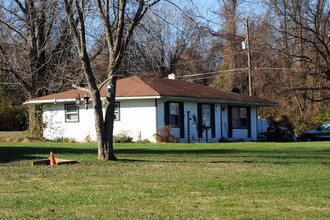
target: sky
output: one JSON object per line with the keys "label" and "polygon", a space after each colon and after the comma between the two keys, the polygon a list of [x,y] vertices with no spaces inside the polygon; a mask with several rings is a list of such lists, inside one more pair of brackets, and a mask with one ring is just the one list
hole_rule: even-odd
{"label": "sky", "polygon": [[[200,16],[201,21],[208,22],[211,27],[216,30],[223,28],[223,23],[220,18],[216,13],[222,10],[219,4],[220,0],[181,0],[182,4],[193,6]],[[261,0],[247,0],[238,6],[238,12],[241,19],[241,25],[244,26],[245,20],[243,19],[248,18],[252,20],[258,21],[264,12],[266,11],[263,5]]]}

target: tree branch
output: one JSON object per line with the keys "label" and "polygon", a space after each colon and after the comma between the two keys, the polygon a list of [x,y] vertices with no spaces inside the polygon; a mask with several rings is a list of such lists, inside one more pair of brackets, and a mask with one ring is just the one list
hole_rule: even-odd
{"label": "tree branch", "polygon": [[90,93],[90,90],[84,87],[81,87],[74,84],[72,84],[72,87],[81,91],[87,92]]}

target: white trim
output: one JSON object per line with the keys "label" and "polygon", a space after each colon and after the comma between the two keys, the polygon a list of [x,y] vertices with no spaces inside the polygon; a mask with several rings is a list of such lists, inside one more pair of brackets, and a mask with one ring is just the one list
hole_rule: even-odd
{"label": "white trim", "polygon": [[[115,99],[119,101],[124,100],[141,100],[156,99],[160,99],[163,97],[159,96],[139,96],[135,97],[116,97]],[[106,98],[102,98],[100,99],[104,99]]]}
{"label": "white trim", "polygon": [[[207,103],[238,104],[252,105],[263,106],[280,106],[279,104],[275,103],[267,103],[259,102],[247,101],[231,100],[212,98],[200,98],[186,97],[166,96],[138,96],[136,97],[116,97],[116,101],[129,100],[139,100],[160,99],[164,99],[181,101],[185,101],[202,102]],[[47,104],[54,103],[54,99],[49,99],[51,100],[43,100],[29,101],[22,103],[25,104]],[[58,103],[74,102],[77,100],[75,99],[56,99],[57,104]],[[102,97],[101,100],[105,99],[105,97]]]}
{"label": "white trim", "polygon": [[266,106],[280,106],[279,104],[275,103],[267,103],[259,102],[247,101],[231,100],[212,98],[202,98],[184,97],[166,96],[162,96],[159,98],[165,98],[172,101],[172,100],[183,101],[184,101],[203,102],[207,104],[207,103],[222,104],[242,104],[249,105]]}
{"label": "white trim", "polygon": [[[160,96],[142,96],[140,97],[116,97],[116,101],[129,100],[142,100],[155,99],[159,99],[162,97]],[[49,99],[47,100],[42,100],[28,101],[23,103],[24,105],[29,104],[49,104],[54,103],[54,99]],[[56,103],[63,103],[70,102],[74,102],[77,100],[75,99],[56,99]],[[105,98],[106,97],[102,97],[101,100],[104,100]]]}
{"label": "white trim", "polygon": [[[49,99],[51,100],[42,100],[28,101],[23,103],[24,105],[29,104],[47,104],[54,103],[54,99]],[[77,100],[75,99],[56,99],[56,103],[61,103],[74,102]]]}

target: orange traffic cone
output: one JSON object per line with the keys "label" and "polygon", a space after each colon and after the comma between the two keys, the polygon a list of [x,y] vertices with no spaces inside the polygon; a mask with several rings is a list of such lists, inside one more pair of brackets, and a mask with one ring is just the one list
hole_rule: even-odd
{"label": "orange traffic cone", "polygon": [[54,156],[52,152],[50,152],[50,164],[51,166],[56,165],[55,157]]}

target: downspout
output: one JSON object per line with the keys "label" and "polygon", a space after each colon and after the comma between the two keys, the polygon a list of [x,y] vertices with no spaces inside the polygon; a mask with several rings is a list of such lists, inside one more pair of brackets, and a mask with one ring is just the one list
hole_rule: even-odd
{"label": "downspout", "polygon": [[222,111],[222,104],[220,104],[220,124],[221,134],[220,139],[222,142],[223,138],[223,126]]}
{"label": "downspout", "polygon": [[187,111],[187,126],[188,138],[187,142],[190,143],[190,111]]}
{"label": "downspout", "polygon": [[259,122],[258,115],[257,111],[258,113],[258,106],[256,106],[256,140],[258,140],[259,134],[259,128],[258,124]]}
{"label": "downspout", "polygon": [[158,106],[157,99],[155,99],[155,111],[156,125],[155,133],[157,133],[158,129]]}

